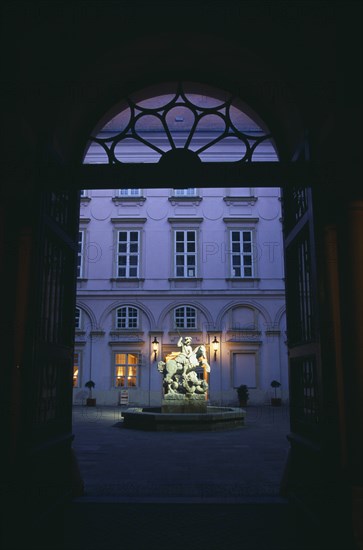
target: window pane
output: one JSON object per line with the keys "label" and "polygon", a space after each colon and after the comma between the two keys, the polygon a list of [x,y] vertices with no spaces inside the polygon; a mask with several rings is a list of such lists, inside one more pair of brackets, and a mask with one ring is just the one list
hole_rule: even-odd
{"label": "window pane", "polygon": [[[128,363],[130,364],[137,365],[138,361],[138,356],[133,354],[129,354],[128,357]],[[136,368],[134,367],[132,368],[135,368],[135,375],[136,373]]]}
{"label": "window pane", "polygon": [[117,364],[125,364],[126,362],[126,355],[122,353],[116,353],[115,358],[116,365]]}

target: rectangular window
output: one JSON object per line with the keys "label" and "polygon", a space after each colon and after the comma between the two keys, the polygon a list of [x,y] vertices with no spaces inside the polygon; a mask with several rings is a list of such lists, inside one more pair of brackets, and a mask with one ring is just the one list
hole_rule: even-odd
{"label": "rectangular window", "polygon": [[80,308],[76,308],[75,311],[75,327],[76,329],[80,329],[81,327],[81,312]]}
{"label": "rectangular window", "polygon": [[173,190],[175,196],[183,197],[184,196],[196,196],[196,188],[177,188]]}
{"label": "rectangular window", "polygon": [[253,258],[253,236],[251,230],[231,230],[231,277],[253,277],[254,273]]}
{"label": "rectangular window", "polygon": [[80,230],[78,234],[78,246],[77,267],[77,278],[81,278],[83,277],[84,265],[83,257],[84,249],[84,230]]}
{"label": "rectangular window", "polygon": [[189,328],[193,329],[196,328],[196,312],[195,308],[188,306],[183,306],[175,309],[174,312],[175,328]]}
{"label": "rectangular window", "polygon": [[139,323],[138,322],[138,309],[131,307],[127,306],[123,307],[117,309],[116,316],[116,328],[137,328]]}
{"label": "rectangular window", "polygon": [[191,278],[196,277],[196,262],[197,258],[196,243],[196,230],[176,230],[174,234],[175,236],[175,276],[180,277]]}
{"label": "rectangular window", "polygon": [[117,276],[122,278],[133,277],[139,277],[139,262],[140,240],[140,232],[137,230],[123,230],[118,232],[117,257]]}
{"label": "rectangular window", "polygon": [[139,354],[133,353],[115,353],[115,387],[136,387],[137,383],[138,372],[139,362]]}
{"label": "rectangular window", "polygon": [[140,196],[140,189],[126,189],[122,188],[124,189],[119,189],[118,192],[119,196],[126,197],[136,197]]}
{"label": "rectangular window", "polygon": [[73,372],[73,387],[75,388],[79,387],[80,373],[80,372],[81,352],[76,352],[74,353]]}

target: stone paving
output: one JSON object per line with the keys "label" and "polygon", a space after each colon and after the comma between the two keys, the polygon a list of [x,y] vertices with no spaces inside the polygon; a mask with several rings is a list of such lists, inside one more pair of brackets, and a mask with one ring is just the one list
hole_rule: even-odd
{"label": "stone paving", "polygon": [[283,478],[289,447],[286,436],[289,431],[288,407],[275,408],[267,405],[259,407],[247,407],[246,425],[229,431],[207,432],[145,432],[123,428],[120,407],[75,407],[73,413],[74,450],[85,487],[84,495],[73,500],[65,515],[63,540],[57,550],[108,550],[128,548],[136,550],[299,550],[353,550],[350,545],[328,529],[322,529],[309,523],[280,496],[280,485]]}
{"label": "stone paving", "polygon": [[288,408],[284,406],[280,408],[267,406],[247,407],[246,426],[225,431],[209,432],[147,432],[123,428],[120,407],[93,407],[74,407],[73,415],[74,449],[85,488],[85,497],[116,498],[131,501],[145,501],[165,499],[232,501],[255,498],[278,498],[289,447],[286,436],[289,430]]}

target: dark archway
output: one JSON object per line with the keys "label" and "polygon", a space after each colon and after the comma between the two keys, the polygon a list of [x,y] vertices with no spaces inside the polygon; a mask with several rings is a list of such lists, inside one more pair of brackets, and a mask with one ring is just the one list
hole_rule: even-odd
{"label": "dark archway", "polygon": [[[313,8],[278,3],[274,10],[264,12],[259,4],[245,9],[223,7],[223,24],[220,9],[197,10],[194,19],[181,10],[177,29],[166,28],[158,20],[150,33],[150,8],[145,8],[137,25],[132,7],[111,6],[109,13],[102,12],[105,32],[102,41],[97,9],[89,5],[85,13],[67,7],[54,18],[45,6],[7,10],[7,27],[3,35],[6,44],[15,43],[5,68],[10,85],[6,96],[8,128],[12,129],[3,164],[5,191],[2,207],[3,278],[6,282],[4,329],[9,344],[4,351],[4,386],[6,457],[5,471],[10,473],[4,490],[9,496],[8,519],[16,516],[20,501],[25,516],[31,510],[29,529],[35,517],[41,524],[50,506],[71,496],[71,445],[70,400],[62,381],[58,399],[52,391],[43,393],[42,381],[53,387],[57,361],[67,363],[72,344],[67,331],[61,332],[74,313],[72,259],[77,206],[76,191],[91,176],[79,168],[84,144],[95,121],[120,97],[150,84],[170,80],[201,80],[217,87],[233,89],[259,112],[282,145],[280,168],[246,168],[234,175],[238,183],[242,177],[255,178],[256,185],[269,180],[275,185],[312,186],[313,225],[308,225],[315,245],[317,320],[321,353],[319,365],[322,430],[317,442],[323,445],[310,444],[308,434],[294,440],[296,476],[305,471],[310,475],[295,492],[316,515],[310,499],[324,472],[325,482],[320,507],[340,519],[343,508],[350,513],[358,500],[350,496],[361,491],[361,442],[359,436],[362,398],[360,367],[361,294],[358,287],[362,276],[357,236],[362,234],[362,195],[355,184],[359,179],[359,133],[356,124],[360,93],[359,84],[351,88],[350,97],[336,95],[335,84],[356,79],[359,62],[358,29],[344,36],[344,44],[338,41],[336,25],[357,25],[359,14],[350,2],[343,12],[318,1]],[[66,257],[70,260],[61,278],[69,292],[66,317],[56,319],[40,308],[47,272],[57,274]],[[347,155],[337,158],[335,151],[336,133],[334,120],[338,111],[353,132]],[[329,481],[338,506],[327,506],[326,487]],[[347,53],[338,70],[335,66],[337,46]],[[44,356],[55,358],[46,375],[41,367]],[[49,285],[48,305],[62,299]],[[53,340],[45,343],[39,330],[41,322]],[[200,33],[201,22],[212,24],[213,34]],[[97,43],[97,54],[89,55],[90,37]],[[297,189],[290,198],[300,204],[304,197]],[[26,123],[15,129],[11,112]],[[65,26],[70,30],[67,44],[60,38]],[[118,169],[109,171],[111,179],[120,177]],[[305,154],[307,142],[312,150],[308,162]],[[37,39],[31,36],[32,24],[37,30]],[[305,139],[304,129],[309,129],[309,141]],[[295,226],[303,226],[303,214]],[[44,261],[54,251],[52,262]],[[53,405],[47,409],[41,407],[47,402]],[[33,151],[28,157],[19,152]],[[124,32],[120,39],[120,20]],[[19,214],[14,217],[14,203]]]}

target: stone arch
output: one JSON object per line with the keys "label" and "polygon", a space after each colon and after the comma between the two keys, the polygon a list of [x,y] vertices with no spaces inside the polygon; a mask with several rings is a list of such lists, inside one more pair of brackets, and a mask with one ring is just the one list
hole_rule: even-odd
{"label": "stone arch", "polygon": [[222,326],[222,322],[225,315],[231,310],[237,307],[244,307],[252,309],[259,312],[262,316],[267,326],[270,326],[271,322],[271,317],[267,310],[259,303],[253,300],[248,300],[244,299],[243,301],[236,301],[230,302],[223,307],[219,313],[216,322],[216,329],[218,329]]}
{"label": "stone arch", "polygon": [[158,318],[157,327],[161,328],[164,324],[167,316],[169,314],[176,308],[182,306],[187,306],[194,307],[196,310],[201,312],[205,317],[207,321],[207,324],[210,329],[213,329],[215,325],[212,317],[206,307],[197,302],[191,302],[188,300],[178,300],[168,304],[163,310]]}
{"label": "stone arch", "polygon": [[87,314],[89,318],[91,323],[90,330],[96,330],[98,327],[96,317],[93,311],[89,306],[90,305],[86,304],[81,300],[77,300],[76,305],[76,306]]}
{"label": "stone arch", "polygon": [[277,312],[274,318],[274,325],[280,329],[282,320],[283,320],[284,316],[286,316],[286,306],[284,305],[280,307],[280,308]]}
{"label": "stone arch", "polygon": [[[303,127],[297,106],[289,95],[288,87],[272,63],[267,64],[263,55],[257,55],[249,49],[244,48],[231,38],[225,39],[225,46],[235,52],[236,56],[220,56],[221,45],[212,34],[196,32],[188,34],[188,41],[183,34],[178,38],[170,33],[162,33],[157,36],[138,36],[136,31],[134,39],[111,51],[105,56],[94,52],[95,60],[91,67],[83,71],[78,82],[86,82],[87,86],[73,84],[72,94],[64,94],[68,101],[59,106],[60,122],[54,132],[51,145],[57,152],[58,157],[64,162],[81,163],[85,145],[92,130],[105,113],[129,94],[153,84],[173,80],[199,81],[214,87],[229,90],[245,101],[264,120],[277,140],[282,160],[288,158],[301,140],[303,133]],[[200,57],[195,55],[196,50],[205,52],[202,77],[200,71]],[[238,53],[244,64],[236,65]],[[259,74],[264,74],[264,83],[260,79]],[[167,55],[165,55],[165,43],[168,43]]]}
{"label": "stone arch", "polygon": [[123,301],[118,300],[109,305],[103,312],[100,317],[100,326],[103,326],[107,317],[114,311],[119,307],[128,306],[136,308],[143,312],[147,318],[150,326],[150,330],[155,330],[155,321],[154,316],[150,310],[143,304],[138,301],[136,302],[131,300]]}

